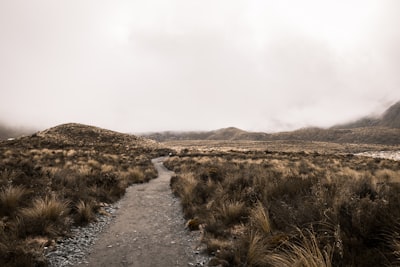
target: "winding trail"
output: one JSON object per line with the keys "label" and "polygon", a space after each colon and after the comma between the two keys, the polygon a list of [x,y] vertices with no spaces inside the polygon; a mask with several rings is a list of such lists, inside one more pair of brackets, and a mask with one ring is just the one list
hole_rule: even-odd
{"label": "winding trail", "polygon": [[136,267],[157,266],[203,266],[204,262],[198,262],[201,256],[196,249],[199,244],[198,233],[190,233],[184,229],[184,222],[179,200],[172,195],[169,185],[172,172],[166,169],[162,163],[165,158],[158,158],[152,160],[158,172],[158,178],[144,184],[136,185],[129,187],[124,197],[120,202],[120,207],[117,212],[115,221],[101,234],[83,263],[77,266],[108,266],[132,266]]}

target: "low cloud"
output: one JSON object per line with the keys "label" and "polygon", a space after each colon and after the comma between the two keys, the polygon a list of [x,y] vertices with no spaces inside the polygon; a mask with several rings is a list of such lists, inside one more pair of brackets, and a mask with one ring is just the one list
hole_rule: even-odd
{"label": "low cloud", "polygon": [[342,1],[324,6],[317,1],[307,0],[302,5],[287,1],[257,1],[249,3],[180,1],[176,0],[167,4],[161,1],[147,1],[143,4],[129,1],[71,1],[64,3],[49,1],[35,1],[28,4],[18,1],[0,3],[0,86],[2,94],[0,101],[0,118],[10,124],[43,127],[71,121],[96,125],[126,132],[169,130],[205,130],[231,126],[235,126],[250,130],[274,131],[287,130],[313,125],[325,127],[381,111],[390,104],[400,99],[400,78],[396,72],[400,67],[400,37],[394,26],[400,22],[395,10],[399,3],[395,1],[352,1],[344,11]]}

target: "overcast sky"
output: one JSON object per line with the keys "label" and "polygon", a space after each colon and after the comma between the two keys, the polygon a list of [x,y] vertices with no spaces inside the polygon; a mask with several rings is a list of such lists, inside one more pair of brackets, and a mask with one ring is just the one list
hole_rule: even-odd
{"label": "overcast sky", "polygon": [[125,132],[137,132],[167,130],[207,130],[233,126],[248,130],[271,131],[289,130],[313,125],[325,127],[383,111],[389,105],[400,100],[400,1],[394,0],[301,0],[257,1],[177,0],[113,1],[97,0],[0,0],[0,120],[14,125],[35,127],[41,129],[68,122],[79,122]]}

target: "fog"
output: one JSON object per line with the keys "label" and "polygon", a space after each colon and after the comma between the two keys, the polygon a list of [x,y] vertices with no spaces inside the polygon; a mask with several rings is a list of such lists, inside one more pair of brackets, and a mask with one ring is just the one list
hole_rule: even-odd
{"label": "fog", "polygon": [[400,100],[400,32],[397,28],[400,24],[400,1],[377,0],[295,1],[284,0],[234,1],[192,1],[188,0],[104,1],[93,0],[45,1],[0,0],[0,120],[14,126],[45,128],[68,122],[85,123],[124,132],[142,132],[168,130],[207,130],[233,126],[248,130],[273,132],[311,126],[327,127],[372,114],[378,114],[390,105]]}

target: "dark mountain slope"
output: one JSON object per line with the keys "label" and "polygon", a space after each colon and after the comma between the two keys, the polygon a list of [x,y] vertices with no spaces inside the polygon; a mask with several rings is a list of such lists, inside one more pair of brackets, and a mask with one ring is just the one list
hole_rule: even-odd
{"label": "dark mountain slope", "polygon": [[389,109],[385,111],[382,117],[378,123],[379,126],[394,128],[400,128],[400,101],[390,107]]}
{"label": "dark mountain slope", "polygon": [[373,117],[365,117],[350,123],[345,124],[337,125],[331,128],[338,129],[350,129],[354,128],[375,127],[400,128],[400,101],[393,105],[388,108],[381,116]]}

